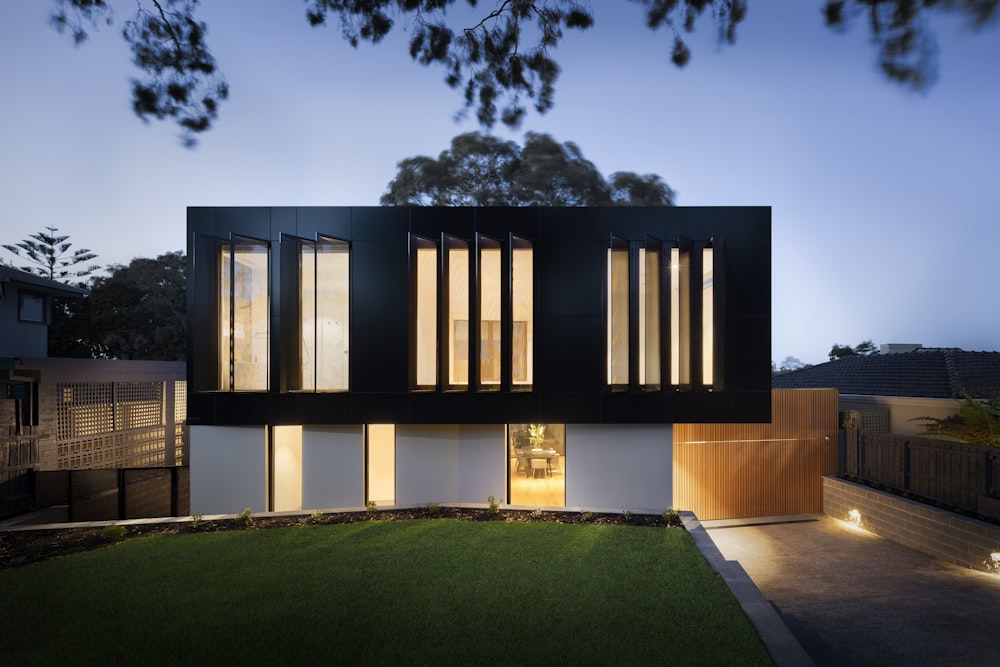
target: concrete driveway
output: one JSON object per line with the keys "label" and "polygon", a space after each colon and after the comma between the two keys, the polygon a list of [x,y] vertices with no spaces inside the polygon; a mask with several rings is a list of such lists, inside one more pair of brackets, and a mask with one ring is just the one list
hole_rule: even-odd
{"label": "concrete driveway", "polygon": [[725,559],[739,562],[763,594],[776,608],[816,665],[1000,665],[1000,575],[987,574],[947,564],[822,514],[782,518],[784,522],[753,525],[754,520],[701,522]]}

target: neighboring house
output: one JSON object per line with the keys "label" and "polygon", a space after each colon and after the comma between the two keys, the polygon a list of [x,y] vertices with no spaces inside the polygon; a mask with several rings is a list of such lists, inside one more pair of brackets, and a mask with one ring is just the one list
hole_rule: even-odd
{"label": "neighboring house", "polygon": [[88,290],[51,280],[0,264],[0,435],[7,437],[28,433],[38,422],[37,372],[21,367],[17,360],[26,357],[47,357],[48,327],[51,321],[53,298],[80,298],[89,294]]}
{"label": "neighboring house", "polygon": [[[185,464],[184,431],[186,396],[184,362],[169,362],[47,358],[47,338],[54,297],[82,298],[88,291],[0,265],[0,516],[21,513],[38,505],[39,496],[52,496],[37,484],[41,472],[136,467],[166,467]],[[57,504],[71,503],[68,482],[61,482],[62,491],[55,495]],[[85,483],[74,486],[74,500],[87,491]],[[119,518],[115,515],[89,518]]]}
{"label": "neighboring house", "polygon": [[491,495],[517,505],[666,510],[674,502],[674,423],[768,423],[772,417],[770,358],[770,211],[769,207],[695,208],[289,208],[197,207],[188,209],[188,409],[192,513],[358,507],[365,504],[482,503]]}
{"label": "neighboring house", "polygon": [[7,266],[0,265],[0,365],[6,369],[10,359],[23,356],[38,357],[47,356],[47,346],[48,326],[51,321],[52,303],[53,298],[80,298],[88,294],[88,290],[51,280]]}
{"label": "neighboring house", "polygon": [[810,388],[836,388],[839,392],[839,412],[857,411],[861,422],[859,426],[862,430],[910,435],[922,433],[923,424],[915,419],[922,417],[943,418],[957,413],[963,397],[988,398],[1000,395],[1000,352],[973,352],[952,348],[924,348],[919,345],[883,345],[880,353],[866,356],[851,356],[810,367],[778,374],[772,379],[775,389]]}

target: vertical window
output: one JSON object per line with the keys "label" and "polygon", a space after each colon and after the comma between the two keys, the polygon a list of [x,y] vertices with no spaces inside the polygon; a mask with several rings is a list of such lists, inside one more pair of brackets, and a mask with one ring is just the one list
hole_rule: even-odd
{"label": "vertical window", "polygon": [[501,343],[502,266],[500,242],[480,236],[478,240],[478,264],[479,360],[479,389],[499,389],[501,378],[501,363],[502,347]]}
{"label": "vertical window", "polygon": [[315,243],[303,243],[300,247],[299,259],[300,367],[302,389],[317,391],[346,391],[349,387],[349,335],[350,255],[348,242],[332,239],[322,238]]}
{"label": "vertical window", "polygon": [[566,424],[538,423],[516,423],[508,425],[508,495],[510,504],[541,506],[564,506],[566,485]]}
{"label": "vertical window", "polygon": [[419,388],[435,388],[437,384],[438,272],[438,253],[436,243],[417,237],[411,237],[411,246],[414,262],[415,312],[415,385]]}
{"label": "vertical window", "polygon": [[511,261],[512,341],[512,389],[530,389],[533,383],[533,247],[530,241],[512,235],[511,240],[512,255]]}
{"label": "vertical window", "polygon": [[709,386],[713,385],[714,370],[714,248],[708,247],[702,250],[702,335],[701,339],[702,345],[702,383]]}
{"label": "vertical window", "polygon": [[689,300],[688,295],[689,269],[687,252],[679,246],[670,248],[670,359],[671,385],[682,387],[690,384]]}
{"label": "vertical window", "polygon": [[219,387],[225,391],[267,391],[268,382],[268,247],[266,243],[242,238],[220,246],[220,284],[221,292],[219,301],[220,343],[219,367],[220,377]]}
{"label": "vertical window", "polygon": [[607,254],[607,383],[612,386],[627,386],[629,382],[629,253],[627,241],[612,236],[612,242]]}
{"label": "vertical window", "polygon": [[661,251],[659,242],[648,238],[645,247],[639,250],[639,382],[645,389],[658,389],[660,385],[660,277]]}
{"label": "vertical window", "polygon": [[468,242],[450,237],[444,237],[447,256],[446,268],[447,280],[447,330],[448,334],[447,351],[447,375],[449,388],[465,388],[469,385],[470,341],[470,301],[469,246]]}
{"label": "vertical window", "polygon": [[395,426],[391,424],[371,424],[366,427],[367,476],[366,493],[366,500],[374,502],[379,506],[395,504]]}

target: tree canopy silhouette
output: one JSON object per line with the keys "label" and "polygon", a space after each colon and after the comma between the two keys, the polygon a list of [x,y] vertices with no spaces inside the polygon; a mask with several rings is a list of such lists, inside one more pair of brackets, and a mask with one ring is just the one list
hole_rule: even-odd
{"label": "tree canopy silhouette", "polygon": [[[447,85],[462,92],[466,109],[474,109],[481,126],[491,127],[497,120],[516,128],[525,115],[529,104],[542,114],[552,107],[560,67],[553,53],[562,43],[564,30],[588,30],[596,23],[592,5],[578,0],[495,0],[494,4],[471,0],[306,0],[306,19],[312,27],[337,22],[342,37],[355,48],[362,42],[379,43],[401,22],[407,29],[409,57],[421,65],[442,67]],[[228,97],[229,87],[206,43],[207,25],[194,17],[200,0],[129,0],[136,12],[123,22],[122,34],[143,77],[131,79],[133,111],[143,119],[173,119],[180,125],[184,142],[189,146],[216,121],[219,104]],[[929,16],[934,12],[961,14],[970,19],[972,28],[980,28],[996,18],[1000,0],[827,0],[822,12],[826,25],[844,31],[861,14],[879,51],[879,69],[891,80],[918,90],[928,85],[936,76],[937,47]],[[647,29],[665,28],[670,61],[681,68],[693,57],[684,39],[707,13],[714,19],[720,42],[734,43],[738,26],[747,15],[750,0],[628,0],[644,9]],[[56,0],[50,21],[57,30],[69,33],[78,46],[88,40],[88,29],[115,23],[111,0]],[[470,7],[474,18],[458,23],[446,13],[457,5]],[[625,0],[603,3],[619,9]]]}
{"label": "tree canopy silhouette", "polygon": [[491,206],[538,206],[673,205],[674,193],[658,174],[639,175],[632,172],[616,172],[606,179],[591,162],[585,159],[579,147],[571,142],[560,143],[547,134],[527,132],[523,148],[514,142],[472,131],[453,137],[450,147],[437,157],[419,156],[404,159],[398,165],[397,173],[380,200],[381,205]]}
{"label": "tree canopy silhouette", "polygon": [[186,344],[185,255],[178,251],[163,254],[155,258],[135,258],[127,265],[113,265],[107,268],[108,275],[93,278],[89,286],[90,295],[82,299],[62,300],[53,311],[53,320],[49,332],[49,356],[96,358],[159,360],[173,361],[185,359]]}

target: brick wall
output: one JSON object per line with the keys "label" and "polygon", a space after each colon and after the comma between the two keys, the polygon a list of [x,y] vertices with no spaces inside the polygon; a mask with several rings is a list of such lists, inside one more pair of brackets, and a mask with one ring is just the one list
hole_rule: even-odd
{"label": "brick wall", "polygon": [[978,570],[1000,572],[1000,561],[994,561],[991,554],[1000,554],[1000,526],[987,523],[925,505],[888,493],[832,477],[825,477],[823,481],[824,513],[840,520],[851,521],[849,513],[856,510],[860,516],[860,526],[873,533],[945,561]]}

